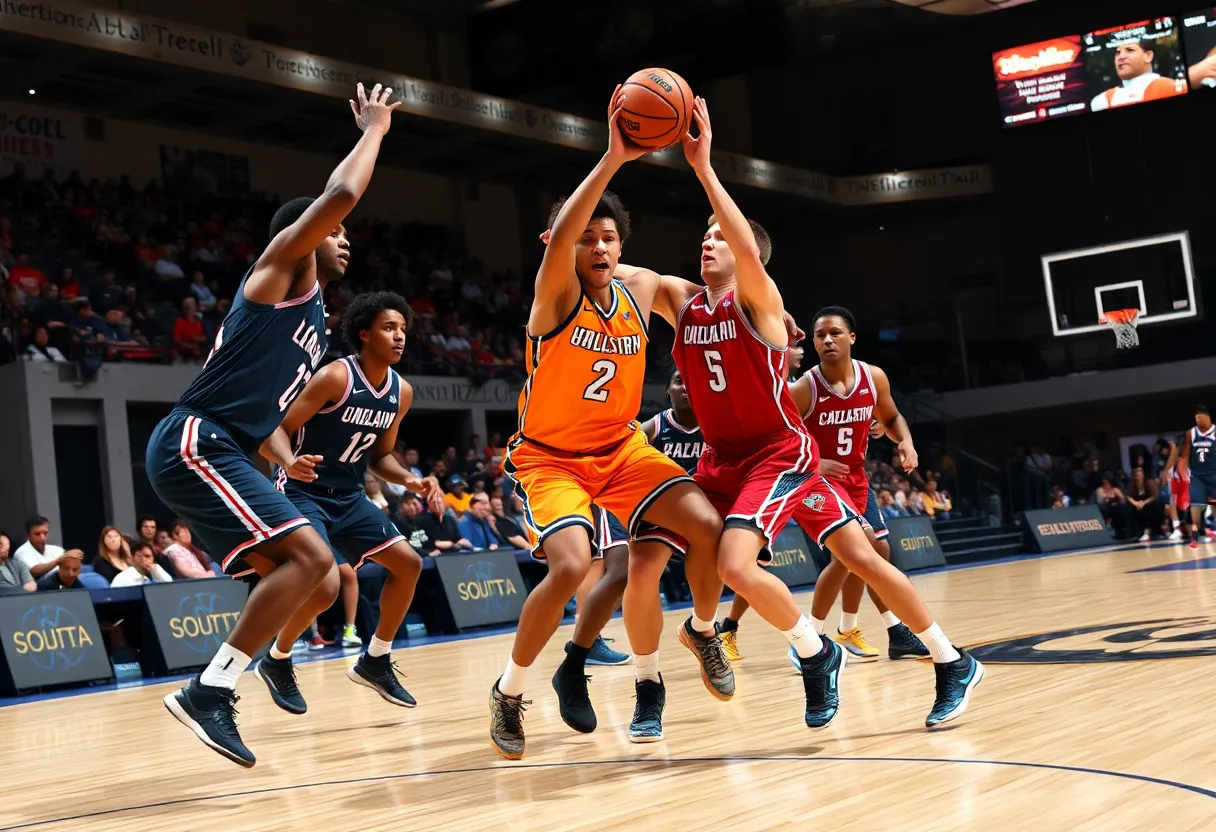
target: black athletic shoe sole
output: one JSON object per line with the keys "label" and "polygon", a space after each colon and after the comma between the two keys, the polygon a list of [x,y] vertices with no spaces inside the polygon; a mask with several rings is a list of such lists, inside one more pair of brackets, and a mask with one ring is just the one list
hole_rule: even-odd
{"label": "black athletic shoe sole", "polygon": [[375,691],[386,701],[397,706],[408,708],[413,708],[417,706],[417,702],[400,699],[392,695],[384,688],[373,680],[363,675],[359,669],[359,665],[355,664],[348,671],[347,676],[355,683]]}
{"label": "black athletic shoe sole", "polygon": [[184,696],[183,691],[179,690],[166,696],[162,700],[167,710],[180,722],[191,730],[205,745],[231,761],[247,768],[252,768],[256,762],[256,757],[251,756],[246,758],[233,751],[222,746],[211,739],[201,725],[191,717],[187,706],[182,703]]}

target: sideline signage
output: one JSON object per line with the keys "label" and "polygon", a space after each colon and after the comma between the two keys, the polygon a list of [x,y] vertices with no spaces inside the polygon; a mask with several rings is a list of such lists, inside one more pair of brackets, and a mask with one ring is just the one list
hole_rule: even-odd
{"label": "sideline signage", "polygon": [[0,680],[9,693],[52,685],[109,680],[114,676],[88,590],[74,589],[54,592],[24,593],[0,595],[0,637],[7,671]]}
{"label": "sideline signage", "polygon": [[435,564],[452,613],[454,623],[458,630],[497,624],[514,623],[519,619],[527,592],[512,550],[497,550],[463,554],[442,554],[435,557]]}
{"label": "sideline signage", "polygon": [[1090,504],[1053,509],[1033,510],[1024,512],[1024,520],[1028,532],[1040,552],[1045,552],[1110,545],[1113,541],[1113,534],[1106,524],[1097,506]]}
{"label": "sideline signage", "polygon": [[243,609],[249,590],[247,583],[226,578],[211,578],[148,584],[143,587],[145,610],[141,664],[154,675],[163,675],[185,669],[206,665],[225,640]]}
{"label": "sideline signage", "polygon": [[945,565],[946,559],[937,538],[930,518],[921,516],[909,517],[888,518],[886,522],[889,530],[888,542],[890,549],[892,563],[904,572]]}
{"label": "sideline signage", "polygon": [[768,568],[788,586],[798,587],[815,583],[821,571],[814,555],[820,548],[810,542],[796,524],[789,524],[778,536],[773,549],[773,560]]}

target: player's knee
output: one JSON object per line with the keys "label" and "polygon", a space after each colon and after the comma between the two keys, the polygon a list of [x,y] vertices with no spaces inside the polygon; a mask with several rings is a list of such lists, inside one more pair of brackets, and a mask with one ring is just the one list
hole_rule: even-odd
{"label": "player's knee", "polygon": [[338,566],[331,561],[329,568],[312,594],[312,598],[319,609],[326,609],[335,601],[338,596],[341,584],[341,578]]}
{"label": "player's knee", "polygon": [[885,537],[881,539],[877,539],[874,547],[879,555],[886,561],[890,561],[890,546],[888,541]]}
{"label": "player's knee", "polygon": [[706,498],[690,502],[683,529],[678,531],[687,541],[691,549],[716,550],[723,529],[722,518]]}
{"label": "player's knee", "polygon": [[337,587],[340,583],[340,578],[333,554],[316,532],[305,535],[300,535],[300,541],[303,545],[296,549],[294,560],[305,572],[313,583],[317,583],[327,578],[332,569],[332,579]]}
{"label": "player's knee", "polygon": [[718,573],[724,584],[737,591],[745,589],[752,582],[754,570],[758,569],[754,554],[751,558],[729,554],[719,556]]}
{"label": "player's knee", "polygon": [[388,550],[389,557],[384,561],[382,561],[382,565],[396,576],[404,579],[416,580],[422,571],[422,560],[420,555],[411,547],[403,543],[399,543]]}

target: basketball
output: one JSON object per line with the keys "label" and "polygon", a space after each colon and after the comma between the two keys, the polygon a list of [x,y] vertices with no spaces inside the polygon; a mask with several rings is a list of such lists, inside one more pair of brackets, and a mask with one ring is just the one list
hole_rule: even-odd
{"label": "basketball", "polygon": [[656,67],[640,70],[629,77],[622,86],[620,92],[626,98],[620,122],[624,134],[637,145],[650,149],[662,149],[678,142],[688,132],[693,108],[693,93],[684,79],[670,70]]}

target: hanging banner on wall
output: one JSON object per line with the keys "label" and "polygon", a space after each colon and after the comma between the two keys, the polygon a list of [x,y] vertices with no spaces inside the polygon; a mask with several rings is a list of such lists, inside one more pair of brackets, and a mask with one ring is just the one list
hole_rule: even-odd
{"label": "hanging banner on wall", "polygon": [[[34,3],[0,0],[0,29],[269,84],[347,100],[357,83],[389,85],[407,113],[599,153],[607,144],[607,125],[561,112],[345,62],[185,24],[66,0],[44,0]],[[973,183],[964,181],[970,175],[950,169],[839,179],[822,174],[728,152],[714,151],[714,165],[723,180],[754,187],[842,205],[886,203],[983,193],[992,188],[987,166],[976,166]],[[686,166],[680,146],[642,157],[645,162],[667,167]]]}
{"label": "hanging banner on wall", "polygon": [[0,164],[6,167],[18,163],[25,164],[27,179],[40,179],[46,169],[52,169],[61,178],[78,165],[80,144],[83,140],[83,116],[76,113],[27,105],[22,103],[0,102]]}

